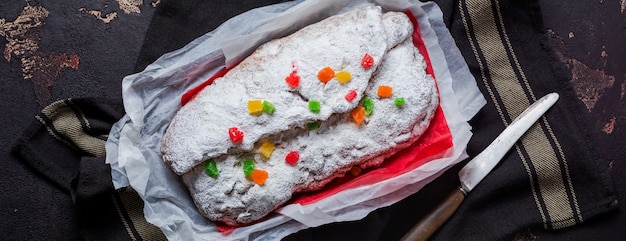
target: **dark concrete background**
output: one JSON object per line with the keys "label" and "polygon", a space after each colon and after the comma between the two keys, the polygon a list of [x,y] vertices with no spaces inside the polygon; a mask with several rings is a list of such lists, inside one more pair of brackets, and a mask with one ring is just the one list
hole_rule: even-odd
{"label": "dark concrete background", "polygon": [[[0,186],[0,203],[2,203],[0,227],[6,237],[34,240],[44,239],[51,240],[80,239],[75,218],[67,214],[74,212],[70,197],[31,172],[15,158],[10,155],[10,147],[42,107],[58,99],[82,97],[121,97],[121,78],[135,72],[135,64],[158,0],[136,3],[130,0],[62,1],[12,1],[0,4],[0,48],[4,49],[0,61],[0,108],[3,114],[0,135],[1,176],[10,180],[10,185]],[[587,105],[592,141],[608,141],[624,144],[626,116],[624,97],[626,86],[626,1],[554,1],[540,0],[547,32],[559,57],[572,72],[572,82],[581,102]],[[566,240],[597,237],[597,233],[620,232],[626,235],[624,208],[620,207],[619,211],[603,215],[574,228],[548,233],[530,229],[520,239]],[[625,150],[598,146],[597,150],[611,171],[619,201],[626,203],[625,185],[626,161]],[[46,226],[33,226],[31,220],[36,219],[50,220]],[[33,206],[44,206],[44,209],[32,209]],[[36,236],[46,232],[46,237]],[[68,217],[61,220],[55,217]]]}
{"label": "dark concrete background", "polygon": [[[135,61],[143,44],[144,36],[155,8],[149,0],[138,6],[133,7],[132,1],[121,0],[69,1],[36,1],[12,0],[0,2],[0,48],[4,53],[0,59],[0,109],[3,115],[0,122],[0,176],[6,179],[0,187],[0,222],[0,240],[81,240],[77,221],[70,196],[32,172],[16,158],[10,155],[11,146],[44,106],[58,99],[82,97],[121,97],[121,79],[134,72]],[[6,49],[16,50],[9,53],[10,59],[6,58]],[[108,21],[106,15],[115,17]],[[97,18],[98,12],[103,19]]]}

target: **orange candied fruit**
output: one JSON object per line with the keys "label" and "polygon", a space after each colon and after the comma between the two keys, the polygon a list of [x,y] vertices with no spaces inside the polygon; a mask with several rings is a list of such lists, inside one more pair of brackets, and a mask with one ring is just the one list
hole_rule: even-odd
{"label": "orange candied fruit", "polygon": [[268,172],[263,170],[258,169],[254,169],[250,176],[249,176],[252,181],[261,186],[263,186],[265,182],[268,177]]}
{"label": "orange candied fruit", "polygon": [[335,77],[335,73],[333,69],[330,67],[326,67],[324,68],[318,72],[317,76],[319,80],[323,83],[326,83]]}
{"label": "orange candied fruit", "polygon": [[378,91],[377,93],[379,97],[383,98],[387,98],[392,96],[393,88],[389,86],[382,85],[378,87]]}
{"label": "orange candied fruit", "polygon": [[365,108],[361,106],[357,106],[351,113],[351,115],[355,123],[359,126],[361,125],[365,117]]}

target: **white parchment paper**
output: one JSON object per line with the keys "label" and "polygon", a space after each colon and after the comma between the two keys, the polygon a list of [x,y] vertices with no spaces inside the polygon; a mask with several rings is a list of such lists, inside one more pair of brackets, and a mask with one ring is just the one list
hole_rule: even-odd
{"label": "white parchment paper", "polygon": [[[147,220],[159,227],[170,240],[276,240],[302,229],[328,223],[361,219],[375,209],[390,205],[416,192],[447,169],[466,157],[465,148],[471,136],[471,128],[467,122],[485,103],[465,62],[443,22],[442,14],[436,4],[405,0],[380,0],[376,1],[356,0],[309,0],[289,2],[255,9],[230,19],[213,31],[198,38],[179,50],[165,54],[141,72],[123,78],[123,93],[124,105],[127,113],[112,129],[106,146],[107,154],[106,162],[111,165],[115,188],[130,186],[135,189],[145,202],[144,213]],[[291,204],[270,215],[265,221],[236,229],[228,235],[221,234],[214,224],[200,215],[181,180],[163,164],[159,148],[160,140],[169,122],[179,108],[181,95],[201,83],[225,67],[238,62],[250,53],[259,45],[269,40],[286,35],[302,27],[332,15],[344,12],[365,4],[378,4],[388,11],[400,11],[411,10],[418,20],[422,36],[428,50],[441,96],[441,105],[453,137],[454,147],[448,150],[443,157],[432,161],[400,176],[367,186],[346,190],[313,204],[304,206]]]}

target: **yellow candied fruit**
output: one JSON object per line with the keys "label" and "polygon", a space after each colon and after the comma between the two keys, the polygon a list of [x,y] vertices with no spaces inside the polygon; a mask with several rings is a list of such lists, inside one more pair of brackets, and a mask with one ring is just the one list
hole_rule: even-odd
{"label": "yellow candied fruit", "polygon": [[271,143],[267,141],[264,141],[261,145],[259,149],[260,153],[266,158],[268,158],[270,157],[272,153],[275,148],[275,146]]}
{"label": "yellow candied fruit", "polygon": [[249,100],[248,103],[248,108],[249,114],[254,115],[259,115],[263,113],[263,101],[261,100]]}
{"label": "yellow candied fruit", "polygon": [[349,82],[351,79],[351,74],[350,72],[346,70],[344,70],[337,72],[335,75],[335,77],[339,83],[343,84]]}
{"label": "yellow candied fruit", "polygon": [[262,170],[258,169],[254,169],[252,173],[250,174],[249,178],[258,185],[261,186],[263,186],[265,182],[268,177],[269,176],[267,171]]}

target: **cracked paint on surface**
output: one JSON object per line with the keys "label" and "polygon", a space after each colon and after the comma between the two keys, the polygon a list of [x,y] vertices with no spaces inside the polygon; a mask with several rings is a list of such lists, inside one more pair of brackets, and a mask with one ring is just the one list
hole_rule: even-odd
{"label": "cracked paint on surface", "polygon": [[589,111],[591,111],[600,97],[604,95],[606,89],[614,85],[615,80],[615,76],[606,75],[603,70],[592,69],[576,59],[566,59],[565,62],[571,70],[572,75],[572,79],[571,81],[579,99],[583,102]]}
{"label": "cracked paint on surface", "polygon": [[72,68],[77,69],[79,64],[79,56],[74,54],[69,55],[65,53],[55,54],[57,53],[51,53],[48,55],[37,55],[22,59],[23,72],[25,79],[31,79],[34,84],[35,92],[37,97],[37,101],[41,106],[45,106],[51,97],[49,90],[59,75],[62,69],[67,68]]}
{"label": "cracked paint on surface", "polygon": [[[548,30],[548,34],[551,38],[555,47],[555,51],[558,57],[568,68],[570,70],[572,79],[570,80],[579,100],[583,102],[589,112],[591,112],[597,102],[605,93],[608,88],[612,87],[615,82],[615,77],[610,75],[605,74],[604,70],[591,68],[578,60],[567,56],[567,51],[563,39],[552,30]],[[604,64],[606,64],[606,58],[608,54],[604,49],[600,54],[604,59]]]}
{"label": "cracked paint on surface", "polygon": [[84,8],[80,8],[79,11],[88,13],[94,16],[99,20],[100,20],[106,24],[110,23],[111,21],[117,17],[117,13],[115,12],[109,13],[104,16],[103,18],[102,13],[102,12],[98,10],[87,10]]}
{"label": "cracked paint on surface", "polygon": [[[30,80],[33,84],[36,100],[40,107],[47,105],[51,97],[50,88],[62,73],[63,69],[78,69],[80,61],[79,55],[59,50],[52,52],[49,50],[42,50],[40,45],[42,41],[40,34],[41,28],[46,25],[46,20],[52,13],[43,4],[31,5],[30,1],[25,1],[25,5],[16,18],[10,19],[0,15],[0,35],[6,39],[2,55],[7,62],[19,62],[21,66],[22,79],[26,80]],[[143,3],[143,0],[116,0],[119,6],[119,10],[115,11],[107,11],[82,7],[75,10],[80,14],[89,14],[105,24],[107,24],[118,18],[122,11],[127,14],[141,13],[140,7]],[[159,4],[159,0],[156,0],[150,4],[155,7]]]}
{"label": "cracked paint on surface", "polygon": [[31,29],[44,25],[43,19],[49,16],[49,11],[41,6],[32,6],[28,5],[22,9],[21,13],[14,21],[10,22],[3,18],[0,18],[0,35],[6,38],[7,42],[3,53],[6,60],[10,62],[12,58],[12,55],[21,56],[35,52],[38,48],[39,36],[35,33],[30,33]]}
{"label": "cracked paint on surface", "polygon": [[7,38],[7,42],[4,49],[3,53],[6,60],[10,62],[13,55],[17,56],[21,56],[30,53],[32,53],[39,49],[38,43],[39,41],[39,37],[35,35],[31,35],[30,37],[26,38]]}
{"label": "cracked paint on surface", "polygon": [[616,120],[616,117],[614,116],[612,116],[609,120],[604,126],[601,130],[607,134],[611,134],[613,132]]}
{"label": "cracked paint on surface", "polygon": [[115,0],[118,2],[119,6],[120,9],[124,11],[125,14],[136,13],[141,13],[141,11],[140,7],[143,3],[143,0]]}
{"label": "cracked paint on surface", "polygon": [[42,107],[48,104],[51,95],[49,89],[59,75],[61,70],[65,68],[72,68],[77,69],[79,64],[79,56],[74,54],[59,53],[44,53],[39,50],[39,43],[41,39],[34,29],[45,24],[44,19],[48,17],[49,11],[42,6],[32,6],[27,2],[19,16],[13,21],[8,21],[2,17],[0,20],[0,35],[6,38],[7,42],[3,54],[5,59],[10,63],[14,56],[20,60],[23,79],[29,79],[32,81],[38,104]]}
{"label": "cracked paint on surface", "polygon": [[[143,4],[143,0],[115,0],[118,4],[120,10],[122,10],[126,14],[138,13],[137,14],[141,13],[141,8],[139,7]],[[102,21],[107,24],[114,20],[118,16],[117,12],[109,13],[102,17],[102,11],[96,10],[86,10],[86,8],[80,8],[79,11],[83,12],[88,13],[96,17],[97,19]],[[156,0],[150,3],[152,7],[157,7],[161,0]]]}

